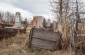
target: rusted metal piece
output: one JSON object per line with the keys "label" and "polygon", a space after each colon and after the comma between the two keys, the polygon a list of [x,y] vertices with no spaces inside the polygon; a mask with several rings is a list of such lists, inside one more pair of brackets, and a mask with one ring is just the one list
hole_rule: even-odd
{"label": "rusted metal piece", "polygon": [[29,48],[32,47],[34,47],[40,49],[53,50],[58,50],[61,45],[61,33],[59,32],[54,32],[41,29],[33,28],[30,33],[29,38]]}

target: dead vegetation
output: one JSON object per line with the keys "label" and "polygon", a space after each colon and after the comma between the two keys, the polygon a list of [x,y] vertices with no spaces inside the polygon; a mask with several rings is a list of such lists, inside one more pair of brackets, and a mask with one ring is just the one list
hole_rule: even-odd
{"label": "dead vegetation", "polygon": [[[80,0],[52,0],[51,5],[52,6],[52,10],[55,14],[56,15],[56,19],[58,20],[59,25],[58,29],[62,34],[62,49],[67,50],[67,47],[68,49],[70,45],[71,47],[69,48],[73,50],[72,51],[74,50],[75,54],[78,55],[85,55],[84,52],[85,48],[84,50],[85,47],[83,42],[82,41],[84,41],[85,43],[84,39],[81,38],[85,38],[85,36],[81,36],[84,34],[85,34],[83,31],[85,30],[85,28],[84,30],[85,27],[84,27],[85,23],[84,24],[85,21],[84,19],[84,22],[81,22],[83,21],[81,20],[85,18],[83,16],[85,15],[81,15],[80,12],[81,11],[83,11],[79,8],[84,5],[81,3],[84,3]],[[79,33],[80,35],[78,38]],[[80,25],[81,28],[79,28]],[[83,32],[83,34],[80,33]],[[79,45],[76,44],[78,44],[79,42]],[[83,18],[81,18],[82,16]],[[81,26],[82,24],[83,26]],[[81,41],[82,43],[80,43]],[[82,31],[79,31],[80,30]]]}
{"label": "dead vegetation", "polygon": [[[59,30],[62,34],[62,41],[61,39],[62,43],[62,49],[57,51],[51,52],[53,51],[43,50],[39,50],[34,48],[30,48],[30,50],[26,44],[29,40],[27,39],[29,38],[28,35],[30,34],[26,33],[28,34],[19,34],[19,32],[16,36],[12,37],[5,39],[7,38],[0,40],[0,55],[85,55],[85,41],[81,41],[85,39],[85,36],[82,40],[82,38],[79,38],[83,36],[81,36],[76,40],[75,38],[75,41],[74,41],[74,37],[76,37],[77,39],[78,29],[77,31],[78,27],[78,20],[73,20],[75,19],[79,19],[79,14],[76,14],[75,12],[79,13],[78,12],[78,10],[77,10],[74,12],[73,9],[69,15],[69,10],[70,8],[68,6],[69,3],[67,3],[71,0],[66,0],[67,1],[65,4],[65,0],[58,0],[60,1],[54,3],[59,3],[58,6],[59,10],[58,8],[58,12],[54,12],[59,14],[57,14],[58,16],[58,32]],[[77,41],[79,42],[76,43],[72,43],[74,42]],[[78,4],[76,1],[76,5],[78,5]],[[73,21],[77,21],[77,23],[76,23]],[[74,23],[75,25],[77,27],[74,27]],[[78,9],[78,6],[75,8]],[[73,39],[71,39],[72,36]],[[27,31],[29,32],[28,29]],[[76,17],[73,17],[74,16]]]}
{"label": "dead vegetation", "polygon": [[42,50],[38,50],[34,48],[31,48],[29,49],[26,44],[28,41],[28,37],[29,39],[28,35],[30,34],[26,33],[28,34],[24,34],[20,35],[22,34],[18,34],[15,36],[11,37],[7,39],[0,40],[0,55],[70,55],[70,53],[73,55],[74,55],[74,52],[70,52],[69,50],[63,51],[58,50],[60,51],[56,51],[52,52],[54,51]]}
{"label": "dead vegetation", "polygon": [[[22,34],[18,33],[17,34],[16,36],[13,36],[9,38],[5,38],[1,40],[0,41],[0,55],[75,55],[75,52],[73,48],[69,45],[68,44],[68,48],[67,46],[65,51],[64,47],[65,49],[65,45],[62,50],[55,51],[41,50],[34,48],[28,48],[28,45],[25,44],[30,40],[28,40],[29,36],[30,28],[26,28],[28,29],[26,34]],[[81,51],[77,51],[76,54],[81,54],[82,52]],[[82,55],[83,55],[83,54],[82,53]]]}

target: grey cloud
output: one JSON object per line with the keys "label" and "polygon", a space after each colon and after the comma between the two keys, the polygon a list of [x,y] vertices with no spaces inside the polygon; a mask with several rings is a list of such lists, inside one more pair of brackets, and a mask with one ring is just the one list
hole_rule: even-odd
{"label": "grey cloud", "polygon": [[[49,3],[49,0],[0,0],[1,3],[7,4],[7,6],[10,6],[10,7],[8,7],[8,8],[6,7],[5,8],[7,8],[7,10],[9,10],[9,8],[14,10],[14,11],[19,11],[20,10],[24,16],[30,16],[30,15],[33,16],[33,15],[41,15],[46,17],[53,17],[51,16],[51,12],[50,12],[50,3]],[[3,8],[3,5],[2,8]],[[13,7],[15,7],[13,8]],[[12,6],[12,7],[11,7]],[[3,9],[4,10],[4,9]]]}
{"label": "grey cloud", "polygon": [[0,2],[8,3],[9,4],[22,9],[24,10],[28,10],[28,11],[32,12],[32,13],[37,15],[38,14],[48,14],[49,12],[49,0],[0,0]]}
{"label": "grey cloud", "polygon": [[48,0],[16,0],[18,1],[13,3],[14,5],[23,9],[28,10],[33,13],[38,14],[44,14],[49,12],[49,4]]}

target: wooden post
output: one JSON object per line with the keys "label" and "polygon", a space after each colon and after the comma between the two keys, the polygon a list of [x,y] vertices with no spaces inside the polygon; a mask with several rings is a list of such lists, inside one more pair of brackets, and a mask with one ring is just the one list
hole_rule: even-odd
{"label": "wooden post", "polygon": [[60,20],[59,18],[60,22],[61,25],[62,21],[62,0],[60,0],[60,5],[59,3],[60,7],[60,12],[59,10],[60,14],[60,18],[59,16]]}

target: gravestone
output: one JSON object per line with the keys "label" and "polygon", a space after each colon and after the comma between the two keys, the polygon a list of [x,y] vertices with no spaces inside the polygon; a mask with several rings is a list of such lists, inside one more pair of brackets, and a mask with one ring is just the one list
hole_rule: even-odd
{"label": "gravestone", "polygon": [[57,22],[55,21],[53,21],[53,31],[56,32],[57,32]]}
{"label": "gravestone", "polygon": [[32,23],[33,27],[38,28],[44,27],[43,26],[43,17],[41,16],[34,16],[33,19],[33,25]]}
{"label": "gravestone", "polygon": [[47,25],[45,26],[50,27],[51,26],[51,22],[49,18],[47,21]]}
{"label": "gravestone", "polygon": [[0,23],[2,23],[2,17],[0,13]]}
{"label": "gravestone", "polygon": [[21,26],[21,13],[20,12],[16,12],[15,21],[14,27],[16,28],[20,28]]}

